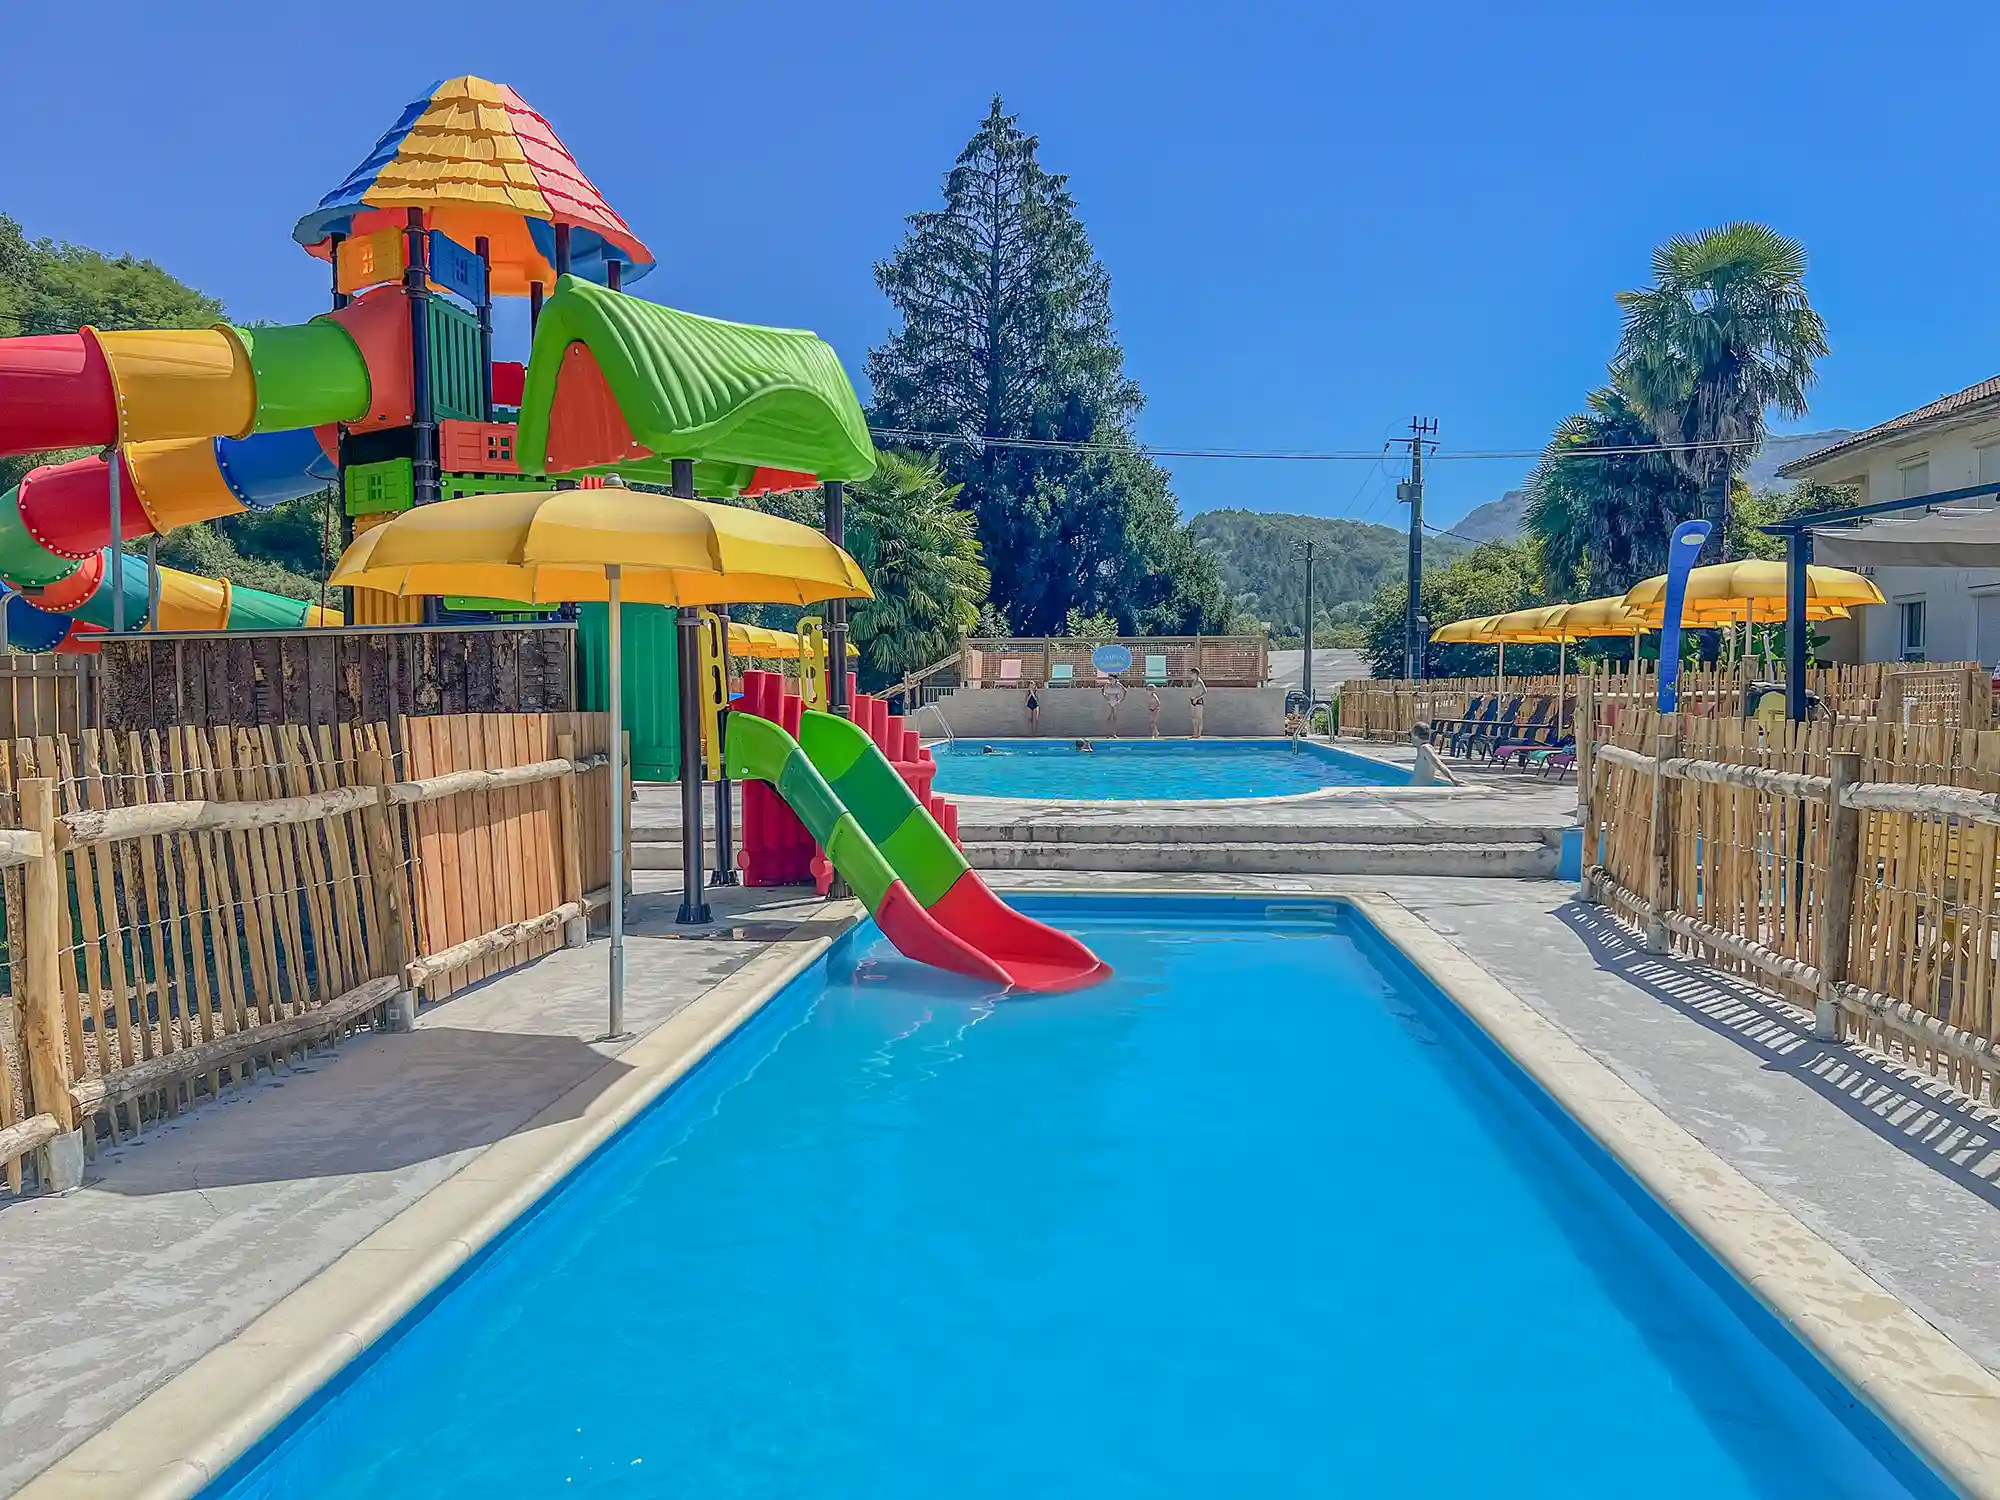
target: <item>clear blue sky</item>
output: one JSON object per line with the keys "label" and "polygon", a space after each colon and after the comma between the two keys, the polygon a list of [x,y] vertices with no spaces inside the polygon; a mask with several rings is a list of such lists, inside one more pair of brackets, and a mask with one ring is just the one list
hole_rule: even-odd
{"label": "clear blue sky", "polygon": [[[1891,11],[1878,4],[1489,5],[1123,4],[1022,0],[1003,6],[756,4],[419,6],[375,36],[343,19],[398,7],[23,1],[0,6],[0,206],[33,233],[151,256],[247,318],[300,319],[324,307],[325,271],[289,242],[289,228],[433,79],[469,71],[510,83],[543,113],[663,263],[636,291],[705,314],[818,329],[855,373],[890,322],[869,268],[897,243],[902,215],[937,202],[941,176],[998,90],[1071,183],[1112,284],[1128,365],[1150,396],[1141,435],[1156,445],[1373,450],[1418,411],[1440,418],[1445,449],[1535,448],[1600,376],[1618,333],[1612,293],[1646,279],[1650,248],[1665,236],[1741,216],[1766,220],[1810,247],[1812,291],[1834,343],[1805,428],[1865,425],[2000,371],[2000,198],[1988,170],[2000,6],[1951,0]],[[1399,521],[1381,466],[1182,462],[1172,464],[1184,510],[1239,505]],[[1436,464],[1429,511],[1443,523],[1521,480],[1525,463]]]}

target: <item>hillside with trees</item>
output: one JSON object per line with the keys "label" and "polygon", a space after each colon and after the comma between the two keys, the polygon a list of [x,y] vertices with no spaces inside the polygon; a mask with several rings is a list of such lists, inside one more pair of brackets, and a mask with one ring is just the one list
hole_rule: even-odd
{"label": "hillside with trees", "polygon": [[[1304,604],[1304,543],[1315,543],[1315,599],[1322,644],[1360,644],[1360,627],[1377,592],[1389,585],[1401,589],[1407,568],[1407,533],[1387,526],[1327,517],[1226,509],[1200,513],[1188,527],[1203,554],[1211,561],[1238,615],[1269,623],[1276,639],[1302,637]],[[1468,544],[1446,536],[1428,536],[1425,541],[1426,573],[1469,551]]]}

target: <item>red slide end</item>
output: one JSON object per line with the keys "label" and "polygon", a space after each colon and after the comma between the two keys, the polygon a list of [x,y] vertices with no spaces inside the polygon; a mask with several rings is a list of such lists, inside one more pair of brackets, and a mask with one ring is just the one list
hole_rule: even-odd
{"label": "red slide end", "polygon": [[1026,991],[1052,993],[1085,987],[1109,977],[1112,970],[1077,939],[1022,914],[1000,900],[974,870],[966,869],[928,912],[943,929],[996,963],[1012,986]]}
{"label": "red slide end", "polygon": [[116,440],[118,429],[115,397],[108,367],[95,337],[88,332],[0,339],[0,457],[64,447],[109,446]]}
{"label": "red slide end", "polygon": [[1011,975],[998,964],[938,924],[899,879],[890,885],[873,917],[900,954],[919,962],[1004,987],[1014,983]]}

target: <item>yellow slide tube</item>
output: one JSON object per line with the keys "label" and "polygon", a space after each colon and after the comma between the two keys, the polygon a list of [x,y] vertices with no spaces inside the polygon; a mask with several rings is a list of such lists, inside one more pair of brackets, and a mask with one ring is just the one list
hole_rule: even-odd
{"label": "yellow slide tube", "polygon": [[256,384],[248,352],[233,332],[225,329],[93,332],[105,357],[118,407],[118,430],[120,443],[217,436],[246,437],[254,430],[257,411]]}
{"label": "yellow slide tube", "polygon": [[192,523],[237,514],[245,507],[224,481],[216,462],[214,439],[206,437],[135,443],[125,450],[138,499],[156,531],[163,534]]}
{"label": "yellow slide tube", "polygon": [[162,566],[158,570],[159,589],[158,628],[162,630],[223,630],[229,618],[231,586],[227,579],[214,579]]}

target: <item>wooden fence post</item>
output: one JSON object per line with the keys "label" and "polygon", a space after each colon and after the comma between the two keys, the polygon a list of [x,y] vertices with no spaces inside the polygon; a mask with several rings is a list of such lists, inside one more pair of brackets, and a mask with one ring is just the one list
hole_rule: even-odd
{"label": "wooden fence post", "polygon": [[[560,873],[562,904],[576,903],[581,913],[584,896],[581,847],[582,825],[579,773],[575,770],[576,735],[566,732],[556,736],[557,757],[572,763],[557,783],[562,863]],[[584,913],[564,924],[564,947],[583,948],[588,941],[588,916]]]}
{"label": "wooden fence post", "polygon": [[1839,1023],[1835,989],[1846,977],[1850,947],[1854,896],[1859,870],[1861,831],[1865,815],[1841,802],[1843,792],[1860,780],[1861,758],[1858,752],[1836,750],[1832,755],[1829,819],[1829,852],[1825,877],[1818,960],[1819,975],[1812,1036],[1819,1041],[1839,1041]]}
{"label": "wooden fence post", "polygon": [[392,822],[387,789],[392,779],[385,757],[377,750],[366,750],[359,757],[360,782],[380,788],[378,799],[364,807],[362,814],[373,877],[382,894],[382,909],[385,929],[381,936],[382,951],[400,987],[387,1006],[390,1030],[407,1031],[414,1027],[417,1001],[408,981],[408,968],[415,955],[411,942],[403,845]]}
{"label": "wooden fence post", "polygon": [[49,1192],[66,1192],[81,1186],[84,1147],[71,1087],[70,1062],[66,1052],[59,921],[68,896],[63,857],[56,852],[55,782],[47,778],[25,778],[17,786],[21,823],[42,838],[42,853],[24,869],[24,951],[14,977],[22,995],[21,1038],[33,1110],[52,1116],[61,1134],[44,1148],[41,1178]]}
{"label": "wooden fence post", "polygon": [[1673,846],[1674,800],[1665,765],[1679,754],[1679,714],[1662,715],[1660,732],[1655,736],[1652,799],[1652,864],[1644,947],[1648,953],[1661,954],[1668,952],[1669,938],[1663,916],[1674,904],[1671,863]]}

